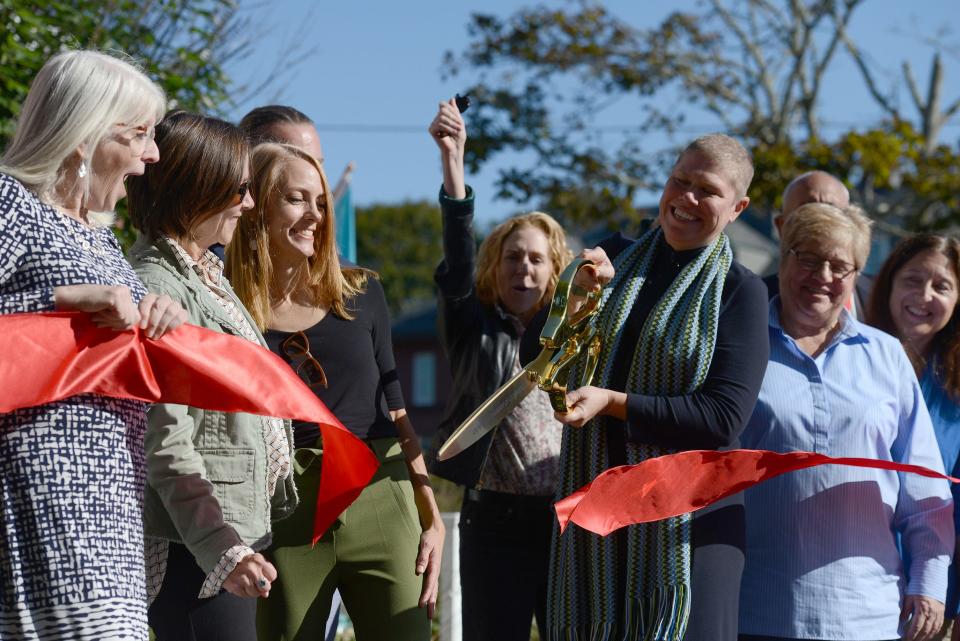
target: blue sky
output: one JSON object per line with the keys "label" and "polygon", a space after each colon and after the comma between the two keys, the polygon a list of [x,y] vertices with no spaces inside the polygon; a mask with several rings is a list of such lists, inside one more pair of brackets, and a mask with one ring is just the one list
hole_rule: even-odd
{"label": "blue sky", "polygon": [[[505,17],[522,4],[505,0],[463,1],[414,0],[410,2],[359,0],[320,2],[286,0],[266,6],[259,2],[243,4],[254,18],[254,56],[228,71],[238,83],[256,86],[294,42],[316,45],[313,55],[295,67],[281,91],[261,92],[232,112],[236,120],[251,106],[277,101],[296,106],[317,121],[331,179],[335,181],[348,161],[355,161],[354,202],[359,205],[415,199],[434,200],[441,180],[436,148],[425,132],[439,99],[453,95],[471,80],[465,77],[444,81],[440,75],[444,51],[461,51],[467,39],[466,27],[471,13],[486,12]],[[919,83],[925,87],[933,50],[921,42],[925,36],[936,34],[955,47],[943,56],[946,69],[944,103],[960,98],[960,13],[956,0],[866,0],[851,23],[851,34],[891,82],[898,78],[902,60],[911,60]],[[869,126],[881,117],[847,54],[839,53],[823,90],[822,112],[830,122]],[[481,173],[467,178],[477,191],[477,212],[482,221],[499,220],[518,211],[517,204],[491,199],[497,166],[507,166],[509,156],[490,162]],[[695,1],[653,2],[620,0],[604,3],[611,12],[639,27],[653,27],[673,9],[695,7]],[[944,131],[944,140],[954,142],[960,137],[960,117]],[[629,114],[611,110],[608,125],[629,125]],[[554,8],[570,3],[556,0],[540,3]],[[695,124],[715,125],[706,116]],[[397,131],[376,131],[376,126],[389,126]]]}

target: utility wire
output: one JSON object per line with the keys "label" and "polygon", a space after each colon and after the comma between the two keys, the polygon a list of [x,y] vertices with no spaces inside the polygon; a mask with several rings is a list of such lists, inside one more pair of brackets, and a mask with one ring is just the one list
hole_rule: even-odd
{"label": "utility wire", "polygon": [[[426,131],[426,127],[421,126],[394,124],[333,123],[316,123],[319,132],[348,133],[366,133],[411,134],[422,134]],[[644,133],[638,126],[620,125],[599,125],[579,128],[572,130],[578,133]],[[716,125],[704,125],[686,125],[673,128],[671,132],[686,134],[700,134],[718,130]],[[831,121],[820,123],[820,126],[826,128],[851,129],[862,127],[864,121],[852,122]],[[943,128],[951,128],[960,127],[960,120],[944,123]]]}

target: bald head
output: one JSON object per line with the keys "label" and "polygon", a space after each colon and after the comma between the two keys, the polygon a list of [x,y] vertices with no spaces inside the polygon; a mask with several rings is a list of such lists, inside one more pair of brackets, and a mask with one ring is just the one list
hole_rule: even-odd
{"label": "bald head", "polygon": [[783,194],[781,215],[775,219],[778,230],[782,229],[784,223],[791,213],[801,206],[810,203],[822,203],[829,204],[842,209],[847,207],[850,201],[849,192],[842,182],[830,174],[822,171],[812,171],[800,175],[790,182]]}

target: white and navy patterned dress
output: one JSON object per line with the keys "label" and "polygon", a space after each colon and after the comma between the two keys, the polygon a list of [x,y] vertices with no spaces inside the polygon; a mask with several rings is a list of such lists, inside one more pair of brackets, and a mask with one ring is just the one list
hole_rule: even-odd
{"label": "white and navy patterned dress", "polygon": [[[144,480],[143,437],[146,425],[144,403],[81,394],[63,401],[0,415],[0,621],[0,639],[148,639],[144,581],[142,512]],[[0,313],[52,311],[54,286],[81,284],[125,285],[130,288],[136,303],[146,294],[109,229],[91,230],[42,203],[15,179],[0,173]],[[16,358],[16,354],[2,354],[1,358]]]}

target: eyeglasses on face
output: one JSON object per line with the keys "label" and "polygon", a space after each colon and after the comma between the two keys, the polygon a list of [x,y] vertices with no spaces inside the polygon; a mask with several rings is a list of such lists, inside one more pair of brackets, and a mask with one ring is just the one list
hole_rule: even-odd
{"label": "eyeglasses on face", "polygon": [[311,387],[321,386],[327,389],[328,385],[328,379],[319,361],[312,355],[308,338],[301,330],[292,334],[281,342],[281,349],[284,354],[293,360],[302,358],[295,368],[295,373]]}
{"label": "eyeglasses on face", "polygon": [[804,270],[811,273],[815,273],[820,271],[825,263],[827,264],[832,277],[836,280],[841,280],[858,270],[858,266],[842,261],[827,259],[813,252],[801,251],[792,248],[787,251],[796,259],[798,265]]}
{"label": "eyeglasses on face", "polygon": [[129,146],[133,156],[140,156],[145,152],[148,142],[154,140],[155,136],[155,127],[142,125],[129,125],[125,123],[116,123],[119,130],[115,136]]}

